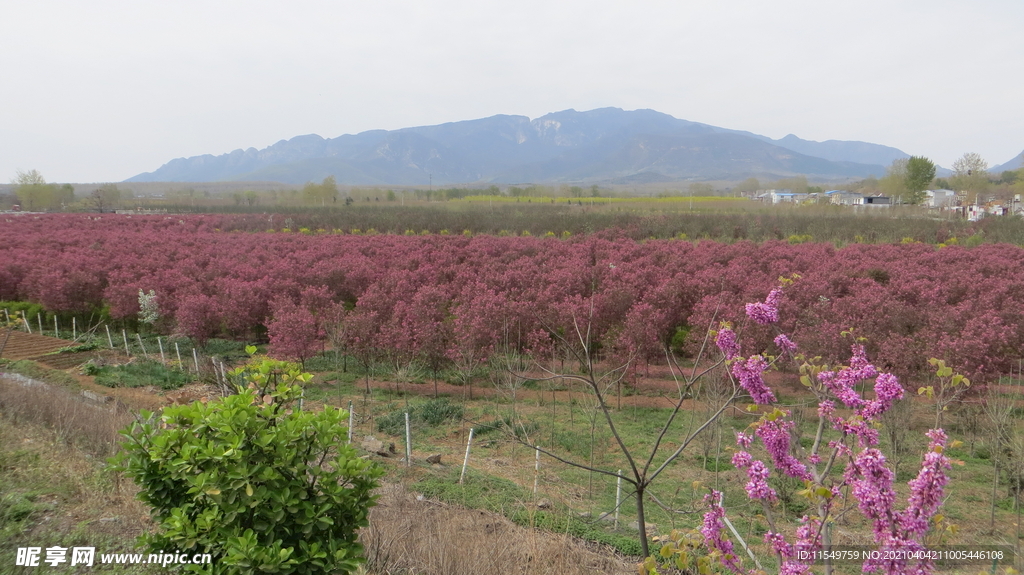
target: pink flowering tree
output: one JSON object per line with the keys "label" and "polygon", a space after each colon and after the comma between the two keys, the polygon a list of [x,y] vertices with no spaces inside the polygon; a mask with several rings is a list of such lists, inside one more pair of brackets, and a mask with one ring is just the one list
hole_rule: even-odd
{"label": "pink flowering tree", "polygon": [[[878,370],[866,357],[865,348],[858,340],[847,365],[830,368],[808,364],[788,336],[780,333],[774,340],[777,355],[755,354],[744,357],[733,328],[724,325],[716,334],[715,342],[726,358],[731,375],[752,400],[761,417],[746,430],[738,433],[732,464],[746,475],[745,492],[750,499],[761,504],[770,527],[763,540],[778,559],[779,573],[791,575],[810,573],[812,552],[831,546],[831,525],[847,488],[872,529],[873,542],[879,551],[911,551],[923,549],[931,522],[942,503],[950,459],[943,453],[948,439],[942,428],[928,431],[929,444],[919,474],[909,482],[910,495],[901,506],[893,486],[895,476],[879,448],[878,420],[905,392],[895,376]],[[801,363],[801,381],[818,402],[818,424],[809,450],[792,444],[796,425],[791,412],[779,406],[777,397],[763,376],[775,362],[794,360]],[[709,555],[727,571],[744,574],[741,557],[725,529],[728,521],[721,492],[713,491],[704,499],[709,509],[699,530]],[[792,539],[785,535],[772,511],[780,496],[768,481],[775,474],[800,480],[806,488],[799,493],[810,501],[812,512],[804,516]],[[903,555],[891,554],[885,559],[869,559],[863,565],[864,572],[928,574],[935,568],[928,560],[914,561],[894,558]],[[778,307],[784,292],[776,287],[765,301],[746,305],[748,320],[765,327],[779,322]],[[685,547],[680,537],[660,556],[679,560]],[[857,391],[858,384],[873,381],[873,398]],[[766,462],[751,453],[757,442],[768,458]],[[739,541],[761,570],[761,566],[744,541]],[[653,573],[657,565],[650,560],[644,565]],[[825,563],[826,573],[832,573],[832,565]]]}

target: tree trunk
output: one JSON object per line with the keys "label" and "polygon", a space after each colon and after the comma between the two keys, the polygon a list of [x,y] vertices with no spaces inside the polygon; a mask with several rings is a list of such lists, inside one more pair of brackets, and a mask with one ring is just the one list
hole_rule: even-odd
{"label": "tree trunk", "polygon": [[641,545],[642,554],[645,558],[650,555],[648,545],[644,507],[644,500],[645,486],[641,484],[637,485],[636,498],[637,517],[639,538]]}

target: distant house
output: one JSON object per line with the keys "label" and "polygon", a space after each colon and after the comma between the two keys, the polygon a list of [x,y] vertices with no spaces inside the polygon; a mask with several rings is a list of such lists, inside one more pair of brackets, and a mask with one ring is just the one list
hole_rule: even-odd
{"label": "distant house", "polygon": [[864,196],[854,203],[856,205],[870,207],[891,207],[891,198],[886,196]]}
{"label": "distant house", "polygon": [[809,194],[803,193],[795,193],[788,189],[781,190],[768,190],[771,204],[790,203],[800,203],[805,201],[810,197]]}
{"label": "distant house", "polygon": [[834,205],[855,205],[860,203],[864,196],[859,193],[840,190],[833,190],[825,192],[825,196],[828,202]]}
{"label": "distant house", "polygon": [[955,205],[957,200],[957,194],[952,190],[942,189],[936,190],[925,190],[926,199],[924,203],[928,208],[947,208]]}

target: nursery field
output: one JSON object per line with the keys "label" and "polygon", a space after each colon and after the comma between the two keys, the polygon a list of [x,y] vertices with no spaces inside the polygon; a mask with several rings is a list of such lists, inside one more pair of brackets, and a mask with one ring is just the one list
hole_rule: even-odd
{"label": "nursery field", "polygon": [[[540,528],[604,546],[605,560],[587,556],[596,571],[612,573],[650,553],[659,554],[663,574],[685,555],[725,568],[734,560],[772,573],[791,561],[792,547],[823,536],[832,544],[879,546],[886,520],[902,545],[996,546],[1020,556],[1020,488],[1024,483],[1020,348],[1024,348],[1024,249],[988,240],[1011,224],[910,221],[925,238],[878,242],[878,232],[902,220],[845,218],[865,228],[849,241],[818,242],[809,232],[771,239],[712,241],[682,230],[693,222],[648,214],[647,229],[439,230],[400,220],[388,227],[334,228],[323,214],[265,215],[8,217],[0,226],[0,308],[29,320],[0,359],[45,361],[51,351],[69,364],[19,361],[6,367],[71,391],[108,389],[118,405],[133,408],[218,398],[235,384],[227,371],[246,362],[246,343],[273,357],[296,361],[315,375],[304,389],[305,410],[331,404],[354,411],[353,443],[388,467],[389,479],[437,504],[465,506],[496,514],[476,529]],[[371,573],[399,572],[419,562],[390,535],[366,545]],[[41,336],[52,324],[60,337],[71,324],[81,336],[74,342]],[[458,545],[452,532],[422,535]],[[741,220],[748,230],[763,228],[756,215]],[[989,568],[972,564],[957,573]],[[403,459],[408,436],[412,458]]]}

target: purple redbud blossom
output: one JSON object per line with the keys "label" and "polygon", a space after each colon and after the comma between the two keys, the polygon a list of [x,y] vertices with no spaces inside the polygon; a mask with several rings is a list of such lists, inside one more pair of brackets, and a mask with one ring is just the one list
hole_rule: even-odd
{"label": "purple redbud blossom", "polygon": [[785,541],[784,535],[770,531],[765,534],[764,539],[765,543],[771,548],[774,553],[784,558],[792,556],[792,546]]}
{"label": "purple redbud blossom", "polygon": [[748,472],[749,481],[745,485],[746,492],[751,499],[764,500],[772,502],[777,501],[777,494],[775,490],[768,485],[767,480],[769,475],[769,471],[766,465],[761,460],[754,460],[750,465]]}
{"label": "purple redbud blossom", "polygon": [[716,335],[715,342],[717,346],[725,356],[729,360],[733,359],[739,355],[740,350],[740,346],[737,340],[735,332],[731,329],[727,327],[721,327]]}
{"label": "purple redbud blossom", "polygon": [[773,393],[764,381],[763,375],[769,365],[763,356],[755,355],[750,357],[745,361],[737,361],[731,365],[732,374],[738,379],[741,386],[748,392],[755,403],[761,405],[773,403],[777,400]]}
{"label": "purple redbud blossom", "polygon": [[746,313],[752,320],[761,325],[766,325],[778,322],[779,318],[778,305],[782,292],[782,288],[775,288],[769,294],[764,303],[748,303],[745,307]]}
{"label": "purple redbud blossom", "polygon": [[948,438],[942,429],[932,429],[927,434],[931,441],[920,472],[916,478],[907,483],[911,490],[906,510],[901,514],[900,525],[910,537],[922,537],[929,529],[929,520],[942,504],[944,487],[948,481],[945,471],[951,467],[949,458],[942,453]]}
{"label": "purple redbud blossom", "polygon": [[721,552],[721,561],[723,565],[737,572],[741,569],[734,552],[732,542],[723,535],[724,521],[725,512],[722,506],[722,495],[720,491],[712,490],[712,492],[704,497],[704,502],[708,505],[709,511],[703,515],[703,522],[700,530],[709,549]]}
{"label": "purple redbud blossom", "polygon": [[896,495],[892,487],[894,474],[886,465],[886,458],[877,448],[867,448],[860,453],[846,470],[846,480],[852,484],[852,491],[862,513],[873,522],[876,542],[890,535],[896,513],[893,509]]}
{"label": "purple redbud blossom", "polygon": [[748,452],[740,450],[733,454],[731,461],[732,465],[739,469],[743,469],[750,465],[753,460],[751,455]]}
{"label": "purple redbud blossom", "polygon": [[793,342],[784,334],[780,334],[774,339],[774,343],[782,350],[786,352],[792,352],[796,351],[797,345]]}
{"label": "purple redbud blossom", "polygon": [[748,450],[752,443],[753,437],[743,432],[736,432],[736,444]]}
{"label": "purple redbud blossom", "polygon": [[811,479],[810,475],[803,463],[789,453],[790,441],[790,432],[795,426],[795,422],[780,419],[763,421],[758,427],[756,433],[762,440],[776,468],[789,476],[800,479]]}
{"label": "purple redbud blossom", "polygon": [[831,418],[831,417],[835,410],[835,403],[830,400],[824,400],[819,403],[819,407],[818,411],[819,417],[826,418]]}
{"label": "purple redbud blossom", "polygon": [[821,543],[819,533],[820,522],[805,516],[801,520],[802,524],[796,532],[797,537],[796,542],[790,549],[788,557],[785,557],[779,571],[780,575],[805,575],[810,573],[810,564],[801,562],[796,559],[797,551],[809,551],[821,549]]}

